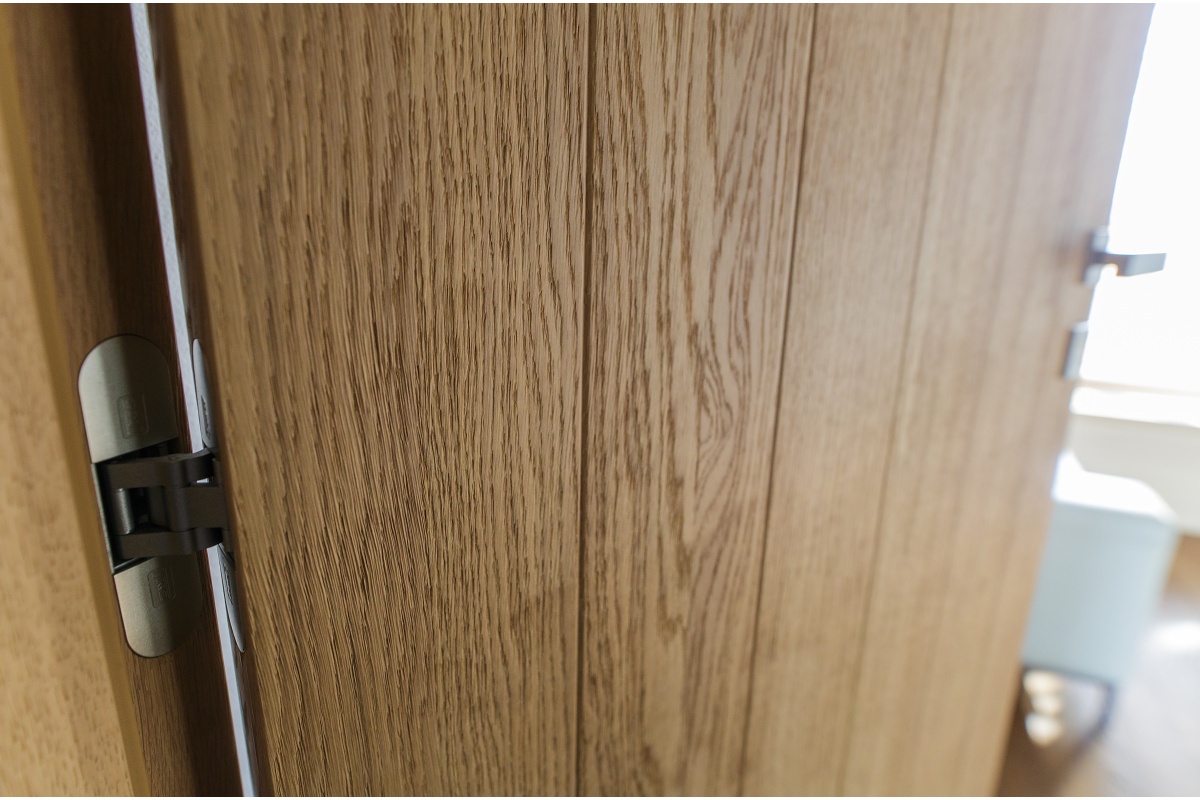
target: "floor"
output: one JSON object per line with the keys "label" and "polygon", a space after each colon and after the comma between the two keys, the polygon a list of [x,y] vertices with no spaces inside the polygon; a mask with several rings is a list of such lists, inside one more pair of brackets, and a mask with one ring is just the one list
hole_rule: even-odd
{"label": "floor", "polygon": [[[1027,681],[1035,694],[1023,693],[1014,718],[998,793],[1003,796],[1046,796],[1200,795],[1200,536],[1183,536],[1177,553],[1162,607],[1143,647],[1133,675],[1117,696],[1107,725],[1096,725],[1104,713],[1105,690],[1086,682],[1042,674]],[[1026,716],[1033,708],[1034,697],[1062,725],[1026,725]],[[1054,721],[1035,716],[1034,722]]]}

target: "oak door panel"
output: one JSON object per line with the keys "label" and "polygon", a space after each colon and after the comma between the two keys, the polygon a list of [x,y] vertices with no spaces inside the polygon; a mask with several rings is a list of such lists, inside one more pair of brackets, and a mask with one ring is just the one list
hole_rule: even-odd
{"label": "oak door panel", "polygon": [[[843,790],[863,794],[913,791],[920,766],[912,756],[912,731],[926,717],[924,686],[931,671],[953,555],[952,536],[983,383],[988,369],[988,336],[1004,255],[1037,71],[1045,8],[958,7],[953,10],[932,166],[892,446],[886,457],[888,478],[882,501],[871,596],[866,615],[858,683]],[[953,717],[939,720],[969,736]]]}
{"label": "oak door panel", "polygon": [[[958,561],[952,570],[940,645],[961,660],[952,671],[944,654],[929,682],[929,692],[946,705],[970,697],[974,714],[963,723],[978,734],[951,741],[931,737],[927,729],[921,752],[941,753],[941,760],[927,759],[943,774],[957,776],[956,791],[993,793],[998,779],[1019,667],[1014,654],[1019,653],[1037,576],[1051,508],[1049,491],[1056,457],[1063,447],[1072,384],[1046,378],[1061,369],[1067,331],[1087,314],[1091,291],[1080,282],[1089,228],[1107,221],[1151,12],[1150,6],[1052,6],[1048,17],[1024,163],[991,340],[987,381],[972,448],[974,453],[957,533],[971,566]],[[974,578],[1001,565],[1002,578],[980,583]],[[978,550],[971,543],[985,529],[989,546]],[[927,727],[939,732],[936,708]],[[985,513],[991,528],[979,521]]]}
{"label": "oak door panel", "polygon": [[1046,522],[1051,478],[1067,408],[1068,385],[1056,376],[1066,331],[1086,296],[1076,288],[1085,232],[1106,217],[1148,12],[1128,8],[820,8],[818,12],[792,290],[744,788],[750,792],[962,794],[991,792],[1019,663],[1019,647]]}
{"label": "oak door panel", "polygon": [[[1094,62],[1107,26],[1121,26],[1129,12],[1086,9],[956,7],[953,12],[931,177],[878,541],[851,737],[841,790],[848,793],[989,793],[1001,753],[994,742],[1009,718],[1007,705],[979,698],[1010,698],[1019,663],[1019,636],[1029,604],[1004,595],[1004,560],[1015,540],[1044,536],[1053,463],[1062,435],[1031,439],[1029,429],[1040,418],[1065,422],[1066,393],[1056,369],[1068,325],[1056,300],[1077,277],[1086,229],[1104,221],[1117,166],[1120,141],[1129,106],[1136,59],[1106,73]],[[1027,478],[1035,475],[1042,515],[1014,516]],[[1103,130],[1087,120],[1087,106],[1102,97],[1116,107]],[[991,630],[1009,631],[1003,648],[987,646]],[[1026,558],[1020,569],[1035,575],[1036,558]],[[1094,185],[1102,196],[1080,199]],[[1105,25],[1092,25],[1095,13],[1104,16]],[[1087,174],[1106,176],[1093,182],[1082,179]]]}
{"label": "oak door panel", "polygon": [[737,793],[747,705],[793,228],[812,10],[805,7],[750,8],[604,7],[595,14],[589,314],[584,477],[581,789],[586,794]]}
{"label": "oak door panel", "polygon": [[996,767],[1066,404],[1054,361],[1081,294],[1070,287],[1083,231],[1104,219],[1147,12],[1138,9],[1006,7],[604,9],[176,9],[166,17],[176,80],[172,125],[186,247],[198,282],[197,324],[209,355],[233,505],[265,788],[280,792],[773,793],[985,792]]}
{"label": "oak door panel", "polygon": [[257,708],[264,787],[280,793],[569,793],[575,788],[579,499],[587,13],[577,9],[428,7],[178,8],[168,17],[179,84],[172,124],[176,159],[185,159],[190,181],[178,199],[190,248],[227,472]]}
{"label": "oak door panel", "polygon": [[861,646],[861,620],[869,597],[880,500],[888,476],[885,456],[890,440],[930,168],[950,11],[934,6],[822,6],[817,8],[787,337],[767,539],[744,788],[747,793],[837,793],[851,722]]}

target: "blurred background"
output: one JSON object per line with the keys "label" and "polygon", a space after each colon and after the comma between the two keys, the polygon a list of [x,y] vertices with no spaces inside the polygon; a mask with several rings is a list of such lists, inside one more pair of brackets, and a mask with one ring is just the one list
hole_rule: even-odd
{"label": "blurred background", "polygon": [[1200,6],[1160,5],[1155,9],[1137,87],[1112,208],[1109,251],[1121,253],[1166,252],[1163,271],[1123,278],[1108,268],[1096,286],[1066,443],[1054,486],[1055,509],[1024,645],[1024,674],[999,791],[1006,795],[1200,795],[1200,103]]}

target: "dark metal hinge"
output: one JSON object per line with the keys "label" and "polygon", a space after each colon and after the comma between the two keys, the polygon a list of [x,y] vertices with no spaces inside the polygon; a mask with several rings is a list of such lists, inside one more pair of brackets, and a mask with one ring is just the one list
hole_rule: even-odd
{"label": "dark metal hinge", "polygon": [[199,552],[222,542],[229,525],[228,511],[220,473],[220,463],[214,452],[203,450],[195,453],[166,455],[105,462],[96,465],[116,558],[122,560],[181,555]]}

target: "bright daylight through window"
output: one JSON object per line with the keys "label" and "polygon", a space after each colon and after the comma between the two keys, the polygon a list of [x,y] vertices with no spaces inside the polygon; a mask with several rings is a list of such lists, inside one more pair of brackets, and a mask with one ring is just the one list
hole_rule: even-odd
{"label": "bright daylight through window", "polygon": [[1107,274],[1097,287],[1091,313],[1089,337],[1081,372],[1084,381],[1200,395],[1200,94],[1195,77],[1200,74],[1200,5],[1157,5],[1153,17],[1130,119],[1111,215],[1112,247],[1113,252],[1167,252],[1168,258],[1164,272],[1126,279]]}

